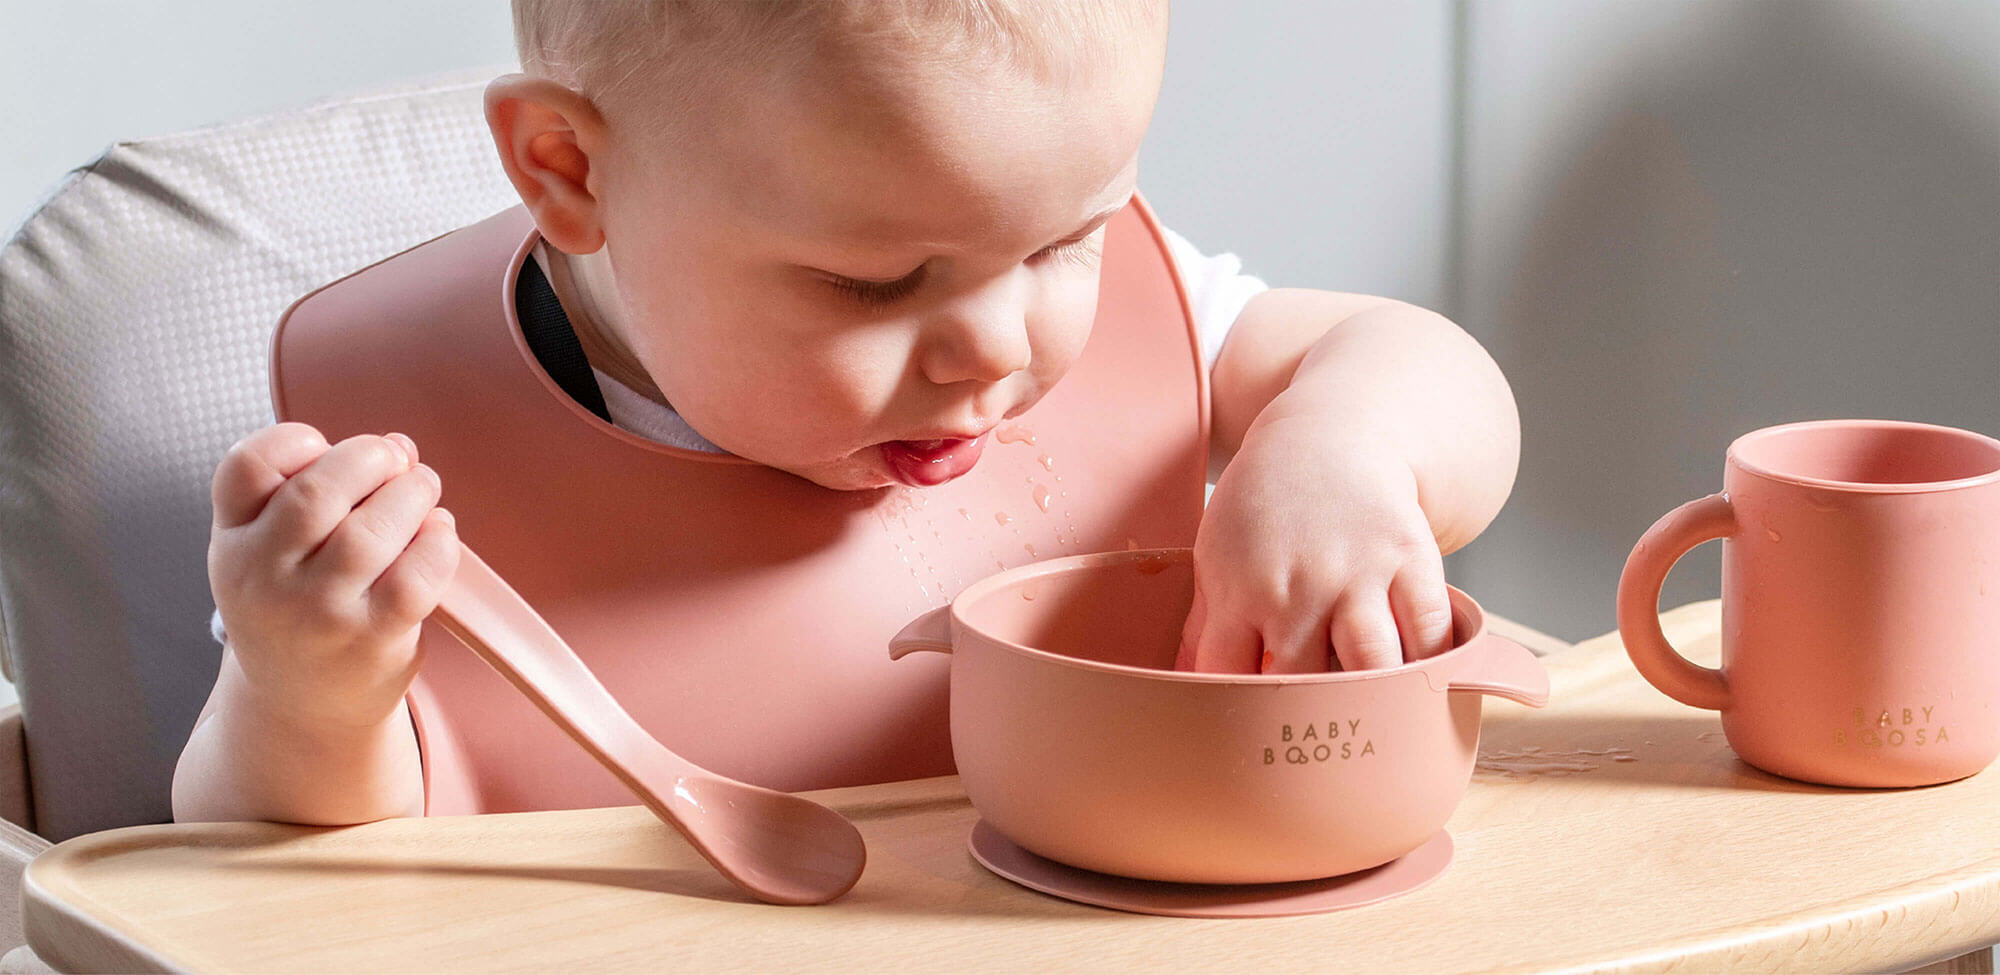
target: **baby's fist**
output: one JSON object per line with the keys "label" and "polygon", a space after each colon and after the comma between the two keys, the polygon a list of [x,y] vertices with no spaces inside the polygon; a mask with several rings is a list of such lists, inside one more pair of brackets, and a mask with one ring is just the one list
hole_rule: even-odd
{"label": "baby's fist", "polygon": [[437,473],[418,462],[416,444],[403,434],[353,436],[332,446],[309,424],[283,423],[255,432],[232,447],[218,466],[211,489],[214,512],[208,561],[211,586],[236,657],[253,686],[280,707],[339,723],[379,721],[396,707],[416,671],[417,626],[434,608],[456,570],[459,547],[451,515],[436,505],[442,490]]}

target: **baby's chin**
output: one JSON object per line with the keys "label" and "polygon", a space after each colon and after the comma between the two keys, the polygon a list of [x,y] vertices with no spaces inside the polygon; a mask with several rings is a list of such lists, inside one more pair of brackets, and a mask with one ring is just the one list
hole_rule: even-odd
{"label": "baby's chin", "polygon": [[894,486],[901,483],[883,467],[879,459],[879,447],[869,447],[850,455],[830,461],[800,462],[771,461],[750,457],[758,462],[787,472],[829,489],[841,491],[872,491]]}
{"label": "baby's chin", "polygon": [[825,488],[842,491],[873,491],[895,486],[899,483],[895,478],[863,470],[840,470],[827,472],[807,471],[791,471]]}

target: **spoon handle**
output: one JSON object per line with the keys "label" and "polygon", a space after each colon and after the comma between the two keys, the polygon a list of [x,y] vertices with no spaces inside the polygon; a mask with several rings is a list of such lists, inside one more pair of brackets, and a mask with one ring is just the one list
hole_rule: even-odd
{"label": "spoon handle", "polygon": [[433,617],[511,683],[557,725],[650,806],[663,815],[666,796],[656,794],[662,785],[671,794],[672,777],[700,771],[667,749],[640,726],[533,607],[462,541],[457,573],[438,606]]}
{"label": "spoon handle", "polygon": [[839,814],[807,799],[743,783],[707,771],[671,751],[634,720],[555,631],[506,581],[461,541],[459,568],[432,617],[497,671],[639,798],[657,817],[673,826],[721,875],[761,900],[787,904],[820,904],[844,894],[858,879],[867,855],[859,831]]}

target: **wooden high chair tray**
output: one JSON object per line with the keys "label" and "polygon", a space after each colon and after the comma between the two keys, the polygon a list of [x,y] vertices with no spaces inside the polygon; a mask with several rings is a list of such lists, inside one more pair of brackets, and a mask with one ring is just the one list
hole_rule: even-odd
{"label": "wooden high chair tray", "polygon": [[[1716,715],[1675,704],[1638,678],[1613,634],[1546,658],[1554,690],[1545,712],[1488,698],[1479,771],[1448,828],[1458,852],[1446,875],[1407,896],[1335,914],[1256,920],[1193,920],[1119,913],[1036,894],[985,871],[966,851],[975,816],[953,777],[814,793],[858,823],[870,852],[860,885],[828,907],[773,907],[746,900],[642,807],[385,822],[340,830],[225,823],[135,828],[80,837],[49,850],[28,868],[23,899],[28,940],[40,956],[61,970],[364,971],[834,970],[987,971],[1079,969],[1443,971],[1476,970],[1903,970],[2000,942],[2000,774],[1991,770],[1953,784],[1909,791],[1840,790],[1793,783],[1749,768],[1728,750]],[[1717,662],[1718,605],[1709,601],[1666,614],[1666,630],[1696,661]]]}

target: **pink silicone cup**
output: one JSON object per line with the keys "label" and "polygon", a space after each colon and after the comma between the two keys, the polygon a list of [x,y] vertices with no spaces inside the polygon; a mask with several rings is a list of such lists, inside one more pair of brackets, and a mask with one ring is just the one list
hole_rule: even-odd
{"label": "pink silicone cup", "polygon": [[638,797],[657,817],[676,828],[724,877],[763,901],[790,905],[819,904],[838,898],[854,886],[865,867],[866,849],[857,828],[837,813],[802,797],[743,783],[706,771],[669,750],[630,717],[563,640],[521,596],[468,547],[462,546],[456,574],[433,617],[502,675]]}
{"label": "pink silicone cup", "polygon": [[[1906,421],[1839,419],[1782,424],[1738,437],[1725,454],[1723,492],[1688,502],[1661,517],[1637,542],[1620,579],[1616,604],[1621,637],[1638,673],[1664,693],[1689,706],[1718,711],[1726,740],[1742,760],[1769,773],[1828,785],[1884,788],[1935,785],[1978,773],[2000,757],[2000,515],[2000,441],[1972,431]],[[1674,563],[1704,541],[1722,540],[1720,668],[1686,660],[1668,643],[1657,614],[1662,585]]]}

